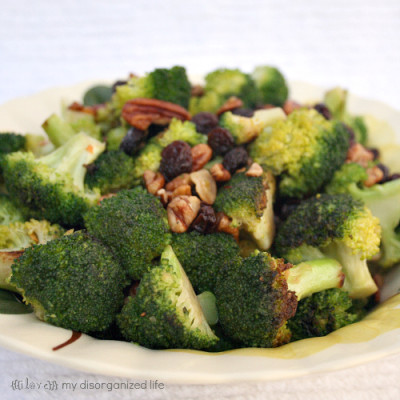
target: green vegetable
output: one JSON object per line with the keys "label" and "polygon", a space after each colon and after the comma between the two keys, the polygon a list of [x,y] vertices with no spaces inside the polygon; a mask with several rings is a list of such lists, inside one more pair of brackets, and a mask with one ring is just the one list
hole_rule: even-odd
{"label": "green vegetable", "polygon": [[104,330],[110,326],[123,304],[123,288],[127,283],[123,270],[115,260],[113,254],[104,246],[84,232],[78,232],[52,241],[44,245],[38,245],[25,250],[22,256],[15,261],[12,267],[12,275],[10,281],[22,294],[25,302],[31,304],[37,317],[44,321],[64,328],[86,333]]}
{"label": "green vegetable", "polygon": [[274,259],[267,253],[259,252],[243,260],[238,259],[234,264],[222,270],[218,278],[215,292],[220,323],[224,333],[230,338],[245,346],[254,347],[275,347],[287,343],[291,337],[291,333],[286,324],[287,320],[295,315],[298,300],[319,291],[342,286],[343,278],[340,265],[337,261],[329,259],[313,261],[301,264],[293,268],[281,259]]}
{"label": "green vegetable", "polygon": [[267,250],[272,244],[275,228],[273,210],[273,204],[275,189],[275,182],[273,176],[269,173],[265,173],[259,177],[246,176],[245,172],[234,174],[231,180],[219,189],[214,206],[217,211],[223,212],[232,219],[232,224],[250,236],[256,243],[260,249]]}
{"label": "green vegetable", "polygon": [[110,100],[112,95],[112,91],[111,87],[103,85],[99,85],[92,87],[85,92],[83,99],[83,104],[86,106],[92,106],[105,103],[109,101]]}
{"label": "green vegetable", "polygon": [[82,133],[73,136],[69,141],[48,155],[36,160],[31,153],[16,152],[6,156],[3,163],[5,184],[12,198],[29,208],[37,219],[44,219],[68,227],[82,226],[82,216],[99,198],[100,194],[87,190],[84,186],[84,179],[86,171],[84,165],[92,163],[104,149],[105,145]]}
{"label": "green vegetable", "polygon": [[239,248],[232,235],[221,233],[214,233],[204,235],[193,231],[179,234],[173,234],[171,244],[174,251],[190,280],[196,292],[199,293],[206,291],[214,291],[216,279],[219,271],[223,266],[231,263],[239,254]]}
{"label": "green vegetable", "polygon": [[170,241],[169,227],[166,212],[158,198],[150,194],[140,187],[129,190],[123,190],[113,197],[103,200],[99,206],[92,207],[85,216],[85,224],[89,233],[111,248],[116,257],[123,266],[128,275],[133,279],[141,279],[144,273],[152,268],[152,261],[161,255],[162,251]]}
{"label": "green vegetable", "polygon": [[4,194],[0,194],[0,225],[8,225],[15,222],[21,222],[25,220],[24,215],[20,209],[16,206],[9,196]]}
{"label": "green vegetable", "polygon": [[186,74],[185,68],[178,66],[168,69],[157,69],[142,77],[132,77],[126,85],[121,85],[116,87],[116,91],[112,97],[112,103],[116,109],[122,109],[123,105],[129,100],[135,98],[153,98],[177,104],[183,107],[187,108],[189,104],[189,100],[191,92],[191,86]]}
{"label": "green vegetable", "polygon": [[365,187],[362,183],[366,180],[367,176],[365,169],[357,164],[345,164],[340,170],[336,172],[331,182],[326,188],[327,193],[347,193],[356,199],[361,200],[371,211],[374,216],[378,218],[382,229],[381,254],[378,263],[384,267],[390,267],[400,261],[400,234],[397,229],[400,223],[400,180],[395,180],[381,184],[377,184],[369,188]]}
{"label": "green vegetable", "polygon": [[197,300],[198,300],[207,322],[210,326],[216,325],[218,322],[218,313],[216,305],[216,299],[213,293],[206,291],[197,296]]}
{"label": "green vegetable", "polygon": [[87,166],[87,172],[85,178],[85,183],[89,188],[93,189],[97,188],[103,194],[105,194],[123,189],[128,189],[134,187],[133,171],[134,173],[134,163],[133,159],[121,151],[109,151],[105,153],[102,153],[93,163]]}
{"label": "green vegetable", "polygon": [[280,227],[277,233],[275,244],[277,254],[286,258],[289,262],[296,263],[315,258],[330,257],[336,259],[342,264],[346,278],[343,288],[348,292],[352,298],[361,298],[369,296],[376,292],[377,288],[369,272],[366,260],[372,257],[379,252],[381,230],[378,219],[372,215],[370,210],[363,205],[361,201],[356,200],[345,194],[332,195],[322,194],[304,201],[294,210]]}
{"label": "green vegetable", "polygon": [[292,341],[313,337],[324,336],[331,332],[360,320],[363,316],[363,312],[358,312],[353,309],[353,302],[347,293],[339,289],[329,289],[314,294],[310,297],[308,297],[299,302],[295,316],[288,321],[288,327],[292,333]]}
{"label": "green vegetable", "polygon": [[161,256],[161,265],[153,267],[149,272],[145,273],[141,280],[134,297],[130,297],[118,317],[118,324],[124,337],[129,340],[150,348],[181,348],[206,349],[216,344],[218,339],[214,334],[208,324],[199,302],[194,292],[189,280],[170,246],[167,246]]}
{"label": "green vegetable", "polygon": [[286,120],[277,121],[272,127],[266,128],[250,146],[250,155],[255,161],[269,169],[276,175],[280,175],[279,191],[280,197],[294,197],[298,198],[315,193],[324,185],[330,181],[334,173],[345,161],[349,144],[349,135],[343,124],[328,121],[315,110],[301,109],[291,113]]}
{"label": "green vegetable", "polygon": [[278,106],[282,106],[287,99],[289,90],[285,79],[281,72],[277,68],[269,66],[258,66],[253,70],[252,76],[260,92],[262,104],[270,104]]}

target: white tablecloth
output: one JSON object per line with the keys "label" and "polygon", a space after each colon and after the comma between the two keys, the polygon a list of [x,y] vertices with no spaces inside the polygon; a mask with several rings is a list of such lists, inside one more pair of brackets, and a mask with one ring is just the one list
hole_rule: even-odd
{"label": "white tablecloth", "polygon": [[[17,96],[25,95],[56,85],[63,85],[94,78],[124,77],[128,72],[144,72],[160,66],[184,65],[193,73],[203,73],[220,66],[237,67],[250,71],[256,64],[271,64],[279,66],[289,79],[306,81],[328,87],[341,84],[357,94],[382,100],[399,109],[400,31],[400,4],[398,0],[332,0],[328,2],[317,0],[306,1],[252,0],[243,1],[211,0],[198,2],[173,0],[165,1],[143,0],[130,1],[82,0],[56,1],[0,0],[0,103]],[[118,382],[118,379],[82,373],[0,349],[0,390],[2,399],[89,398],[203,399],[207,398],[228,399],[400,399],[400,354],[348,370],[280,382],[198,386],[168,385],[164,390],[106,391],[76,390],[72,391],[12,390],[12,381],[28,378],[40,382],[52,381],[76,383],[78,387],[83,382]]]}

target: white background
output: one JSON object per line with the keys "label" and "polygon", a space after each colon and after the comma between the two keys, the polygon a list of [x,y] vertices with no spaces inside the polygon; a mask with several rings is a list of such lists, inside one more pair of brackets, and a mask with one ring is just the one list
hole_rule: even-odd
{"label": "white background", "polygon": [[[306,81],[328,87],[341,85],[360,95],[381,100],[399,109],[400,33],[400,0],[305,0],[301,1],[285,0],[248,1],[209,0],[205,1],[153,0],[120,1],[90,0],[49,1],[41,0],[0,0],[0,103],[53,86],[69,84],[88,79],[125,77],[129,72],[145,72],[157,67],[184,65],[192,73],[203,73],[220,66],[237,67],[250,71],[257,64],[278,65],[289,79]],[[57,392],[52,395],[45,392],[13,392],[10,387],[11,380],[29,377],[44,381],[48,379],[81,383],[85,379],[100,382],[112,382],[110,378],[84,374],[0,349],[0,390],[2,399],[86,398],[201,399],[207,398],[224,399],[396,399],[400,399],[400,355],[349,370],[283,382],[263,384],[243,384],[216,386],[169,386],[163,391],[115,392],[111,393],[81,391],[77,393]]]}

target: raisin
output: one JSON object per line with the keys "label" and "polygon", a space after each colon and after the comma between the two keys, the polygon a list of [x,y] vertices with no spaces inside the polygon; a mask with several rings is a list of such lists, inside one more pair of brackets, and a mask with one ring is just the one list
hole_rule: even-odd
{"label": "raisin", "polygon": [[[380,154],[379,149],[375,148],[368,148],[369,151],[373,153],[374,159],[375,160],[377,160],[379,158]],[[378,167],[380,168],[379,164]],[[383,172],[385,172],[384,170]]]}
{"label": "raisin", "polygon": [[314,106],[314,109],[323,116],[326,120],[330,120],[332,119],[332,115],[330,110],[329,109],[326,105],[322,103],[319,103]]}
{"label": "raisin", "polygon": [[131,156],[137,153],[140,148],[146,137],[146,132],[138,129],[134,127],[130,127],[125,136],[121,141],[119,149],[124,152],[128,155]]}
{"label": "raisin", "polygon": [[162,150],[162,157],[160,165],[160,172],[163,174],[167,181],[169,181],[182,174],[191,172],[193,163],[191,151],[191,147],[186,142],[182,141],[174,141]]}
{"label": "raisin", "polygon": [[248,158],[248,154],[246,150],[242,147],[238,147],[229,151],[225,156],[223,162],[223,166],[232,174],[238,169],[239,169],[246,166],[247,164]]}
{"label": "raisin", "polygon": [[217,222],[217,218],[214,210],[211,206],[206,204],[202,204],[198,215],[191,225],[191,229],[203,234],[211,233],[216,230]]}
{"label": "raisin", "polygon": [[112,93],[115,93],[117,87],[120,86],[127,84],[128,81],[124,80],[117,80],[111,87]]}
{"label": "raisin", "polygon": [[216,127],[208,133],[208,145],[213,149],[213,154],[218,155],[223,155],[225,154],[234,147],[234,139],[230,132],[226,129],[220,127]]}
{"label": "raisin", "polygon": [[218,119],[216,115],[208,112],[201,112],[197,114],[190,120],[196,125],[196,130],[201,133],[206,134],[218,125]]}
{"label": "raisin", "polygon": [[349,135],[349,147],[350,147],[356,143],[355,135],[354,130],[347,125],[343,123],[342,124],[343,126],[347,131]]}
{"label": "raisin", "polygon": [[254,113],[254,111],[250,109],[246,108],[237,108],[232,110],[232,114],[238,115],[241,116],[250,118],[253,117]]}
{"label": "raisin", "polygon": [[392,181],[400,179],[400,175],[399,173],[395,173],[391,175],[390,175],[388,179],[388,181]]}

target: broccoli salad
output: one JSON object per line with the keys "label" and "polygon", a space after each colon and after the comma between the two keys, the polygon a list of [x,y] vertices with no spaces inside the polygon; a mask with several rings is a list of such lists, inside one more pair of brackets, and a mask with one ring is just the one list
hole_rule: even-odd
{"label": "broccoli salad", "polygon": [[235,69],[218,69],[207,74],[202,85],[191,84],[183,67],[177,66],[170,69],[157,69],[143,76],[130,75],[127,80],[116,81],[112,86],[91,87],[82,99],[63,107],[61,115],[51,114],[42,126],[47,136],[10,132],[0,133],[0,289],[18,293],[39,319],[50,324],[103,339],[128,341],[152,349],[192,349],[216,352],[245,347],[277,347],[293,341],[325,335],[362,319],[377,303],[385,271],[400,261],[400,176],[381,163],[378,149],[368,147],[368,130],[364,118],[347,111],[347,91],[338,87],[328,91],[317,104],[301,104],[290,98],[286,79],[276,67],[258,66],[251,74]]}

